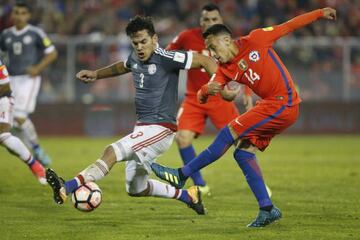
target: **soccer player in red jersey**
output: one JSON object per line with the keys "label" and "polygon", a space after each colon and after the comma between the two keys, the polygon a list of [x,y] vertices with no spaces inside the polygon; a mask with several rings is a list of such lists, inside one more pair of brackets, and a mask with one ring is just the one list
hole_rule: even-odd
{"label": "soccer player in red jersey", "polygon": [[[192,144],[193,139],[203,133],[207,117],[208,117],[217,129],[221,129],[229,123],[233,119],[238,116],[238,112],[235,103],[223,100],[220,96],[212,96],[206,104],[200,104],[197,100],[197,93],[200,88],[209,81],[209,75],[202,69],[189,69],[188,74],[185,98],[179,110],[177,119],[178,123],[178,131],[176,135],[176,140],[182,160],[186,164],[196,157],[196,154]],[[208,28],[215,24],[222,24],[223,22],[218,6],[214,4],[206,4],[202,9],[200,20],[200,27],[185,30],[178,35],[167,47],[168,50],[189,50],[209,56],[209,50],[206,50],[205,41],[202,35]],[[204,180],[200,172],[196,172],[190,176],[193,180],[194,184],[198,186],[203,194],[210,194],[210,189]],[[252,103],[250,94],[246,94],[243,101],[249,103],[249,108]]]}
{"label": "soccer player in red jersey", "polygon": [[255,30],[248,35],[237,40],[232,39],[230,30],[226,26],[219,24],[212,26],[203,34],[206,40],[206,44],[216,59],[220,62],[220,66],[207,85],[203,85],[198,95],[200,102],[206,102],[208,96],[220,92],[229,81],[233,80],[246,85],[262,98],[252,109],[237,117],[221,130],[213,143],[193,160],[180,169],[169,168],[153,163],[152,168],[157,176],[169,182],[176,187],[181,187],[191,174],[219,159],[236,140],[238,145],[234,153],[234,157],[244,174],[248,183],[258,202],[260,210],[255,220],[248,225],[248,227],[263,227],[281,218],[281,211],[274,206],[266,190],[261,171],[257,163],[255,154],[256,150],[264,151],[272,138],[293,124],[298,116],[300,99],[290,74],[271,46],[279,38],[320,18],[336,20],[336,10],[329,8],[323,8],[301,15],[281,25]]}

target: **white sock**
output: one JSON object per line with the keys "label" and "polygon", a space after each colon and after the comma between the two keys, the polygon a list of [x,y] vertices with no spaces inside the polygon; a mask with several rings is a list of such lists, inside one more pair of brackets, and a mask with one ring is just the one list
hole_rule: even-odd
{"label": "white sock", "polygon": [[34,146],[39,145],[39,142],[37,133],[34,125],[32,121],[28,118],[27,118],[24,123],[20,127],[24,136],[24,138]]}
{"label": "white sock", "polygon": [[149,196],[159,197],[164,198],[176,198],[176,199],[180,196],[181,192],[181,191],[170,185],[153,179],[149,179],[148,182],[150,187]]}
{"label": "white sock", "polygon": [[20,139],[12,135],[11,133],[7,132],[5,133],[1,133],[0,136],[0,144],[4,145],[8,150],[25,162],[27,162],[31,160],[32,156],[29,150],[28,149]]}
{"label": "white sock", "polygon": [[[80,173],[79,175],[80,175],[83,177],[83,181],[79,180],[81,179],[76,179],[78,182],[82,184],[85,183],[92,181],[97,181],[101,179],[107,175],[109,171],[109,167],[107,165],[103,160],[99,159],[93,164],[92,164],[81,172]],[[78,177],[75,178],[79,178],[79,176]]]}

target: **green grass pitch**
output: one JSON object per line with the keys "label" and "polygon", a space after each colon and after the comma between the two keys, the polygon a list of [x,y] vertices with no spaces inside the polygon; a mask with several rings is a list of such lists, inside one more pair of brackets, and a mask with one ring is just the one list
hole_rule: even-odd
{"label": "green grass pitch", "polygon": [[[203,199],[209,214],[205,216],[198,216],[179,201],[150,198],[131,198],[125,193],[124,172],[124,163],[118,164],[107,177],[98,183],[103,191],[103,201],[101,206],[92,213],[82,213],[73,208],[69,202],[59,207],[53,201],[49,186],[40,186],[25,165],[17,159],[9,155],[4,148],[0,148],[0,239],[152,239],[198,239],[310,239],[360,239],[360,212],[359,208],[360,190],[360,136],[325,135],[321,136],[284,136],[276,137],[265,153],[257,154],[264,176],[273,193],[273,201],[283,211],[283,218],[278,222],[263,229],[248,229],[244,227],[257,215],[257,204],[248,187],[241,171],[232,158],[232,150],[202,172],[212,189],[212,196]],[[66,138],[43,138],[42,143],[54,159],[53,168],[66,179],[71,178],[99,157],[105,146],[116,139]],[[166,154],[159,158],[158,162],[173,166],[181,166],[175,143]],[[202,137],[194,143],[198,151],[205,148],[211,141],[213,137]]]}

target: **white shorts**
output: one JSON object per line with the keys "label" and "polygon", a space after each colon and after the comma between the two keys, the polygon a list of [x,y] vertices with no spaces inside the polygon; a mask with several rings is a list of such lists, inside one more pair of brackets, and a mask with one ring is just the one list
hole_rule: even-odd
{"label": "white shorts", "polygon": [[13,94],[15,98],[14,113],[14,117],[25,118],[30,114],[34,112],[36,104],[36,100],[40,89],[41,80],[40,76],[35,77],[31,77],[28,75],[23,75],[19,76],[10,76],[10,83]]}
{"label": "white shorts", "polygon": [[126,172],[126,192],[134,194],[144,191],[147,187],[147,181],[151,172],[151,163],[155,162],[157,158],[167,150],[168,150],[172,143],[175,135],[175,133],[168,128],[158,125],[148,125],[144,126],[136,126],[133,132],[111,145],[115,152],[118,161],[127,161],[125,170]]}
{"label": "white shorts", "polygon": [[11,97],[4,97],[0,98],[0,123],[4,123],[9,124],[12,126],[13,120],[13,111],[14,99]]}

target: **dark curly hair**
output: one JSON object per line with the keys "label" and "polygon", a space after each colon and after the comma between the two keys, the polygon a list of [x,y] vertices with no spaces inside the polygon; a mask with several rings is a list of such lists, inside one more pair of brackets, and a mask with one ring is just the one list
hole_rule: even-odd
{"label": "dark curly hair", "polygon": [[203,35],[203,38],[207,38],[209,35],[213,35],[224,34],[224,33],[230,35],[231,37],[232,33],[231,30],[226,26],[222,24],[215,24],[207,29],[202,35]]}
{"label": "dark curly hair", "polygon": [[151,17],[141,16],[138,15],[134,17],[136,18],[131,19],[126,28],[126,32],[127,36],[130,36],[139,31],[146,30],[147,30],[149,35],[152,36],[155,34],[155,31],[152,19]]}

